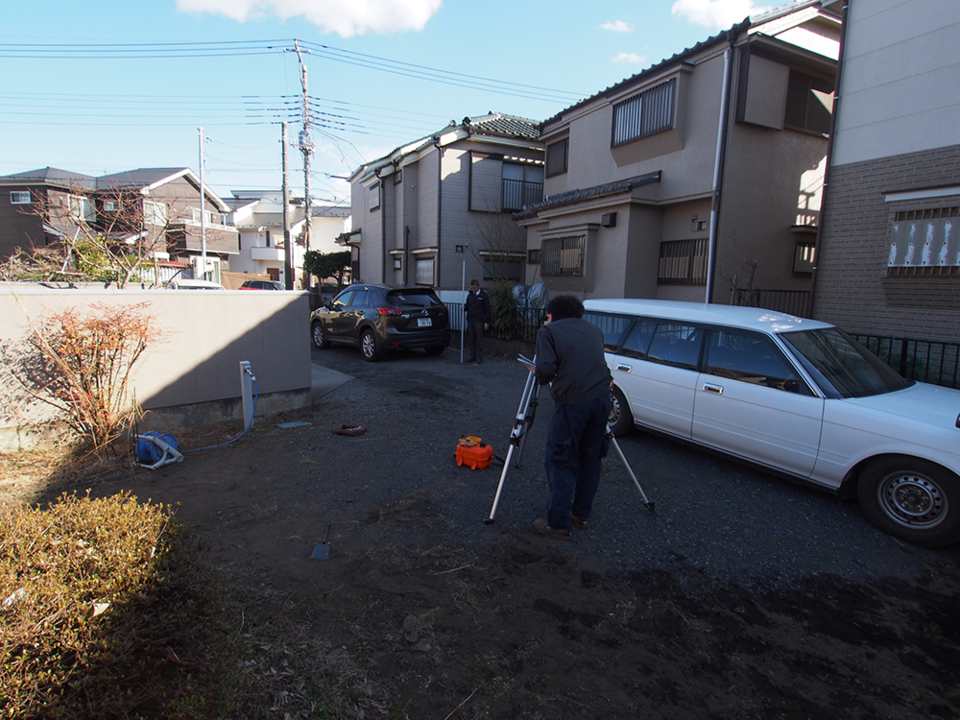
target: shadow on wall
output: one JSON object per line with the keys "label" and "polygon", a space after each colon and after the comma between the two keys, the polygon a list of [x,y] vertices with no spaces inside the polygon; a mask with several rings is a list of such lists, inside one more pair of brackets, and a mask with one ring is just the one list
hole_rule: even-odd
{"label": "shadow on wall", "polygon": [[[258,415],[310,405],[311,381],[308,298],[306,292],[182,292],[166,290],[59,290],[21,283],[0,288],[0,341],[14,340],[28,334],[30,323],[68,308],[80,309],[97,305],[146,303],[146,310],[166,337],[149,348],[132,373],[130,390],[148,413],[140,429],[165,430],[242,418],[240,361],[248,361],[256,378]],[[8,451],[45,443],[50,438],[35,428],[54,417],[47,406],[33,406],[0,419],[0,450]],[[0,402],[8,406],[9,391],[0,387]]]}

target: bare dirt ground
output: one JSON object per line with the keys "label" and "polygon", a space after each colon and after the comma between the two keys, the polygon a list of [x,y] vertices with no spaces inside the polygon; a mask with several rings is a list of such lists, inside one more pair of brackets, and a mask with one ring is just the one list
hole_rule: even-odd
{"label": "bare dirt ground", "polygon": [[[310,410],[257,419],[252,431],[226,447],[187,453],[184,462],[152,472],[140,470],[92,484],[95,495],[129,490],[141,499],[177,505],[177,518],[199,530],[236,606],[235,625],[272,692],[271,717],[505,718],[872,718],[960,718],[958,551],[925,551],[903,545],[868,526],[852,505],[639,433],[621,442],[658,509],[649,515],[614,461],[607,459],[594,526],[567,544],[539,536],[529,527],[545,500],[541,467],[544,425],[552,406],[545,396],[520,469],[509,471],[495,524],[486,524],[501,468],[473,472],[454,464],[455,441],[463,434],[482,435],[502,458],[526,375],[513,360],[492,358],[479,367],[459,366],[452,351],[437,359],[414,353],[369,366],[355,351],[334,349],[314,357],[353,378],[322,396]],[[181,449],[224,442],[240,430],[223,427],[181,436]],[[330,430],[345,422],[369,427],[362,437],[341,437]],[[330,521],[330,559],[310,559]]]}

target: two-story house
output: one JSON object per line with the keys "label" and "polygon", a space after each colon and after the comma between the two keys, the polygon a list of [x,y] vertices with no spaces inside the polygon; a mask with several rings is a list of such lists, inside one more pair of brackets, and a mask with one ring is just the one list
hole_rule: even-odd
{"label": "two-story house", "polygon": [[0,177],[0,257],[9,257],[17,247],[45,247],[69,238],[86,235],[107,237],[119,246],[135,244],[155,258],[189,264],[194,270],[188,274],[202,274],[200,259],[207,255],[207,274],[219,276],[219,264],[238,252],[238,232],[228,221],[229,206],[207,186],[201,195],[199,178],[188,168],[148,168],[95,177],[48,168]]}
{"label": "two-story house", "polygon": [[882,3],[848,0],[840,71],[838,104],[828,170],[829,181],[815,282],[814,312],[817,318],[836,323],[852,332],[956,343],[960,336],[960,124],[956,115],[960,90],[960,9],[954,0],[891,0]]}
{"label": "two-story house", "polygon": [[[283,195],[282,191],[249,191],[233,190],[233,197],[226,201],[234,208],[233,221],[240,234],[239,254],[230,261],[230,272],[265,275],[274,280],[285,282],[286,251],[285,247]],[[311,249],[326,253],[343,251],[335,242],[347,229],[351,208],[343,206],[313,203],[311,210],[312,222],[310,235]],[[303,276],[302,270],[305,247],[303,240],[305,225],[302,198],[291,197],[287,209],[287,229],[294,243],[293,267],[295,280],[299,283]]]}
{"label": "two-story house", "polygon": [[543,152],[536,121],[495,113],[455,121],[441,131],[408,144],[375,161],[362,165],[350,176],[353,229],[337,242],[352,249],[352,277],[367,282],[428,285],[441,289],[460,289],[464,278],[521,280],[525,257],[525,232],[511,221],[511,214],[541,200],[543,180]]}
{"label": "two-story house", "polygon": [[573,292],[585,297],[641,297],[727,303],[755,303],[805,313],[810,288],[841,25],[839,10],[817,0],[802,0],[745,21],[566,109],[542,123],[540,139],[546,143],[545,200],[514,216],[527,232],[527,284],[543,281],[551,292]]}

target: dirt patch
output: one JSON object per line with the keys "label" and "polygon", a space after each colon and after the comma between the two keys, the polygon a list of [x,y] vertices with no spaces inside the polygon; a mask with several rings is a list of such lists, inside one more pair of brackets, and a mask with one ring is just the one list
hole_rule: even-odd
{"label": "dirt patch", "polygon": [[[539,505],[538,458],[527,473],[511,476],[497,523],[483,525],[500,469],[472,472],[453,463],[456,436],[466,430],[491,438],[507,437],[523,379],[507,361],[470,377],[421,357],[373,366],[356,365],[356,378],[308,410],[258,420],[254,430],[230,446],[188,454],[183,463],[94,483],[95,494],[129,490],[140,498],[178,505],[178,519],[197,527],[208,543],[207,557],[220,573],[236,606],[234,623],[270,688],[275,717],[562,718],[951,718],[960,716],[960,673],[956,660],[960,629],[955,607],[960,575],[954,555],[901,552],[890,564],[910,562],[910,572],[829,573],[815,554],[819,524],[801,516],[797,526],[812,528],[797,554],[794,533],[766,527],[768,565],[747,579],[716,571],[709,554],[734,555],[722,540],[763,519],[722,517],[711,507],[689,520],[669,501],[671,488],[654,473],[661,460],[670,467],[672,482],[679,483],[672,446],[644,446],[644,479],[661,515],[648,519],[629,485],[617,496],[619,479],[607,478],[599,496],[609,511],[566,544],[537,536],[529,527]],[[802,514],[810,503],[830,514],[835,503],[701,459],[693,475],[721,484],[723,493],[744,492],[761,508],[765,492],[786,494]],[[630,507],[631,550],[613,542],[621,521],[608,509]],[[354,438],[333,435],[329,429],[347,421],[368,425],[368,433]],[[328,560],[310,559],[329,521],[332,553]],[[678,547],[671,533],[684,522],[684,536],[709,544]],[[220,428],[222,443],[238,428]],[[835,510],[842,522],[854,511]],[[283,428],[291,420],[310,424]]]}

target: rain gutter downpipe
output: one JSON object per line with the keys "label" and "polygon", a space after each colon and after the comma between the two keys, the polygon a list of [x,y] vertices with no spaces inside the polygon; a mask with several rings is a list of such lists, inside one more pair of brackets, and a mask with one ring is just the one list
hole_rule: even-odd
{"label": "rain gutter downpipe", "polygon": [[714,281],[716,270],[716,254],[720,216],[720,207],[724,166],[730,107],[730,88],[732,81],[733,64],[732,57],[736,35],[732,30],[728,35],[728,47],[724,53],[723,85],[721,94],[720,111],[712,191],[712,201],[708,247],[706,288],[704,302],[710,304],[713,300]]}
{"label": "rain gutter downpipe", "polygon": [[818,269],[822,239],[826,216],[826,206],[832,170],[832,157],[841,97],[841,84],[843,60],[850,0],[844,0],[842,8],[840,35],[831,120],[825,160],[824,177],[821,193],[822,198],[816,239],[814,249],[814,265],[812,270],[810,292],[809,314],[813,318],[816,294]]}
{"label": "rain gutter downpipe", "polygon": [[444,155],[444,149],[440,144],[439,134],[432,137],[432,143],[438,151],[438,177],[437,200],[437,247],[435,260],[434,281],[434,286],[439,288],[440,284],[442,233],[442,196],[443,184],[442,163]]}

